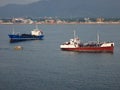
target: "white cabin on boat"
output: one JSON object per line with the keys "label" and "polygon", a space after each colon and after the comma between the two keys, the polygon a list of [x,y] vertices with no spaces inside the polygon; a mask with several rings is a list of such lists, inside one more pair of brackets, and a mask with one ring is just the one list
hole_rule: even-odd
{"label": "white cabin on boat", "polygon": [[42,35],[44,33],[40,30],[34,30],[30,32],[32,33],[30,34],[37,36]]}

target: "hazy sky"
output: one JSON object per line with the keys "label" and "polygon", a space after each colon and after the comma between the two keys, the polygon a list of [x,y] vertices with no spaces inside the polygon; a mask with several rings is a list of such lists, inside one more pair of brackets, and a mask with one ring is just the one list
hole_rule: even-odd
{"label": "hazy sky", "polygon": [[39,1],[41,0],[0,0],[0,6],[4,6],[8,4],[28,4],[34,2]]}

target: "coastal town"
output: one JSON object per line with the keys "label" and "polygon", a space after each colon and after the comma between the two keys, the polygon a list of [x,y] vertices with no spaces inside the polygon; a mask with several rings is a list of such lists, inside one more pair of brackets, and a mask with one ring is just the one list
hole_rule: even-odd
{"label": "coastal town", "polygon": [[87,17],[83,18],[77,17],[76,18],[72,17],[40,17],[36,18],[26,17],[28,18],[24,17],[18,17],[16,18],[0,18],[0,24],[120,24],[120,18],[101,18],[103,17],[95,18],[87,18],[89,17],[85,18]]}

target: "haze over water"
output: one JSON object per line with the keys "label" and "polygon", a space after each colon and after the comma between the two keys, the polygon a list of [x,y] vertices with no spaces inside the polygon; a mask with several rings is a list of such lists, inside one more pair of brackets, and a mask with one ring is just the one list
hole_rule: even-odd
{"label": "haze over water", "polygon": [[[13,29],[13,27],[15,32],[26,33],[30,33],[30,31],[36,26],[32,25],[0,25],[0,80],[0,90],[120,90],[120,69],[119,71],[120,65],[120,25],[39,25],[38,27],[43,30],[45,36],[44,40],[27,41],[23,42],[13,43],[9,43],[8,33],[12,33]],[[95,41],[97,36],[97,32],[99,32],[100,37],[100,41],[113,41],[115,44],[114,54],[108,53],[83,53],[75,52],[61,51],[59,47],[62,43],[67,41],[72,38],[73,38],[73,30],[76,30],[77,35],[79,36],[82,42],[93,41]],[[21,45],[23,48],[23,50],[18,51],[13,48],[18,45]]]}

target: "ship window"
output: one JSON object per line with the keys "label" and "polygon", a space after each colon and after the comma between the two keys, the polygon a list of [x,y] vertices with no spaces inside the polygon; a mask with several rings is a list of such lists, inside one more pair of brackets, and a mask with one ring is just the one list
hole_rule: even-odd
{"label": "ship window", "polygon": [[113,44],[110,45],[113,46]]}

